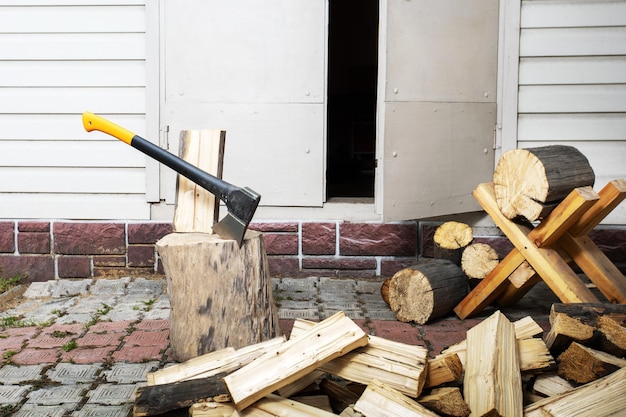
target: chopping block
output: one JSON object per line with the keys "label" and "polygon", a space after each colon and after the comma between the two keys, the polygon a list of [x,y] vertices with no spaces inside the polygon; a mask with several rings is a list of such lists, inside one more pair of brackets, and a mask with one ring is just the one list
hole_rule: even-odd
{"label": "chopping block", "polygon": [[218,234],[200,233],[172,233],[159,240],[156,245],[163,262],[171,308],[170,317],[170,339],[173,359],[182,362],[203,354],[228,347],[237,349],[273,338],[281,334],[276,306],[273,298],[271,281],[263,238],[260,232],[247,230],[241,248],[235,240],[221,238]]}

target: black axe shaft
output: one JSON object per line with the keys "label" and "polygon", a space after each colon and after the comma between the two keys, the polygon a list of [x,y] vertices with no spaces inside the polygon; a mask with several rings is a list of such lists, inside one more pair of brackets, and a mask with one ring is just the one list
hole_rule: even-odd
{"label": "black axe shaft", "polygon": [[227,215],[220,221],[213,225],[214,232],[227,239],[234,239],[241,246],[244,235],[260,201],[261,195],[246,187],[237,187],[206,172],[141,137],[126,129],[110,121],[92,113],[85,112],[82,117],[83,125],[87,131],[97,130],[113,136],[174,170],[210,192],[220,200],[224,202],[228,210]]}

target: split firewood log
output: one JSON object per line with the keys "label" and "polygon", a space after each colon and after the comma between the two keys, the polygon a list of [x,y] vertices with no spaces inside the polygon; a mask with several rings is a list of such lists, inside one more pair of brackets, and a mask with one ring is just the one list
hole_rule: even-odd
{"label": "split firewood log", "polygon": [[430,388],[439,386],[443,384],[455,382],[462,383],[463,366],[458,354],[454,353],[450,354],[440,354],[428,362],[427,374],[426,377],[425,388]]}
{"label": "split firewood log", "polygon": [[557,358],[558,364],[558,375],[567,380],[581,384],[585,384],[596,380],[616,371],[617,369],[626,367],[626,360],[616,357],[605,352],[590,348],[584,346],[573,341],[568,348]]}
{"label": "split firewood log", "polygon": [[551,306],[550,315],[550,321],[552,322],[557,314],[562,313],[579,320],[584,323],[595,327],[598,317],[605,316],[609,317],[618,322],[623,324],[626,320],[626,304],[598,303],[556,303]]}
{"label": "split firewood log", "polygon": [[499,256],[493,247],[485,243],[472,243],[464,249],[461,259],[461,267],[463,271],[469,279],[478,280],[485,278],[499,263]]}
{"label": "split firewood log", "polygon": [[473,232],[471,227],[467,224],[453,221],[448,221],[439,226],[436,230],[433,238],[434,242],[434,258],[450,260],[460,267],[463,249],[471,243],[473,239]]}
{"label": "split firewood log", "polygon": [[562,313],[558,313],[551,316],[551,328],[547,333],[545,339],[546,344],[552,353],[559,353],[566,349],[573,340],[582,344],[587,344],[594,336],[594,327],[588,325],[583,323],[579,320]]}
{"label": "split firewood log", "polygon": [[466,295],[468,291],[467,279],[460,268],[449,260],[437,259],[423,260],[412,266],[397,272],[392,278],[389,284],[389,304],[399,321],[408,322],[413,321],[419,324],[424,324],[433,319],[439,318],[449,313]]}
{"label": "split firewood log", "polygon": [[461,392],[458,387],[442,387],[444,388],[433,389],[430,394],[421,396],[418,400],[418,402],[430,410],[435,412],[441,415],[453,417],[465,417],[470,415],[470,410],[467,404],[464,400]]}
{"label": "split firewood log", "polygon": [[626,328],[621,325],[618,321],[608,316],[600,316],[596,322],[599,333],[599,345],[601,350],[619,357],[623,357],[626,356]]}
{"label": "split firewood log", "polygon": [[549,146],[524,149],[516,149],[505,152],[500,158],[495,169],[493,177],[494,189],[497,203],[504,216],[510,219],[521,217],[531,221],[543,218],[563,199],[575,188],[594,185],[595,175],[586,157],[577,149],[571,146],[555,145]]}
{"label": "split firewood log", "polygon": [[369,384],[354,406],[354,409],[368,417],[437,417],[437,415],[411,398],[379,381],[374,379]]}

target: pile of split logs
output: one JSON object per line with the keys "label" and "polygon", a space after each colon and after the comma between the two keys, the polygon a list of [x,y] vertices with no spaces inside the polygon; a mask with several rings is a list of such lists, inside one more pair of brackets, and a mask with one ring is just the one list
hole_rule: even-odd
{"label": "pile of split logs", "polygon": [[626,306],[606,304],[554,304],[550,316],[551,328],[542,339],[543,330],[530,316],[511,323],[499,310],[469,330],[466,339],[430,359],[424,347],[409,345],[365,334],[362,329],[341,312],[319,323],[297,319],[288,340],[278,338],[235,350],[227,347],[148,374],[148,385],[137,389],[134,407],[134,416],[158,415],[175,409],[188,408],[191,416],[382,416],[541,416],[594,417],[623,415],[626,411],[626,327]]}

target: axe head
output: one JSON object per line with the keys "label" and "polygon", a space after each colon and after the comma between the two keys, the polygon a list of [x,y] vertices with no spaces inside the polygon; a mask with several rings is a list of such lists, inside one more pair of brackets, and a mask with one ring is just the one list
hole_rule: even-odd
{"label": "axe head", "polygon": [[236,240],[239,246],[241,247],[244,235],[253,217],[261,198],[259,194],[246,187],[234,189],[227,194],[223,200],[228,210],[228,212],[224,218],[217,223],[213,225],[213,231],[224,238]]}

